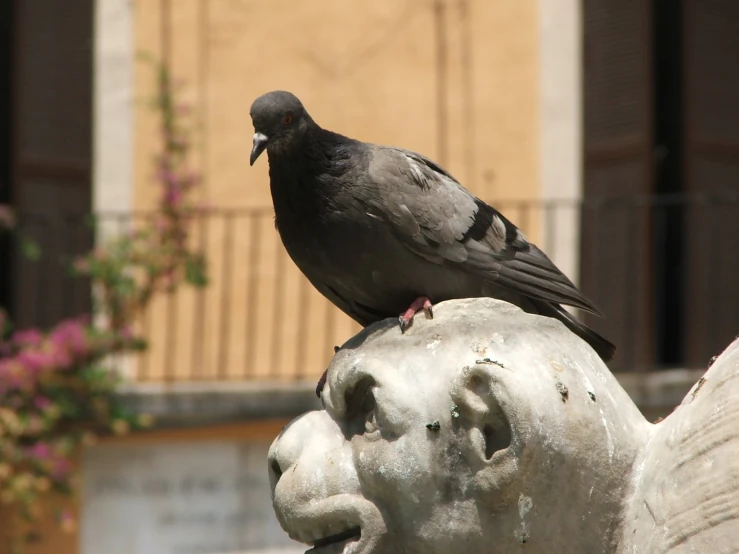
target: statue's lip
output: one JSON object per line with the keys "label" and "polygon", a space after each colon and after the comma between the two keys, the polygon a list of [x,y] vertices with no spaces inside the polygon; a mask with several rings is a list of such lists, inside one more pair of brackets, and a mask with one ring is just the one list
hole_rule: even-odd
{"label": "statue's lip", "polygon": [[[346,554],[350,554],[346,550],[346,546],[351,543],[357,543],[361,541],[361,527],[355,527],[345,531],[326,537],[314,541],[313,548],[306,551],[306,554],[319,554],[331,552],[333,553],[339,551]],[[340,546],[340,550],[336,549]],[[357,551],[354,547],[353,551]]]}
{"label": "statue's lip", "polygon": [[356,494],[341,494],[313,503],[308,510],[300,510],[287,519],[280,518],[283,527],[292,539],[314,547],[306,552],[312,554],[370,554],[375,548],[377,542],[386,531],[382,517],[373,503]]}
{"label": "statue's lip", "polygon": [[[306,553],[315,554],[333,553],[354,554],[360,551],[359,545],[362,541],[362,529],[360,524],[345,519],[339,520],[333,520],[333,518],[320,517],[315,519],[313,523],[304,520],[300,528],[290,532],[290,537],[294,540],[312,546]],[[348,551],[345,550],[346,546],[355,542],[357,546]]]}

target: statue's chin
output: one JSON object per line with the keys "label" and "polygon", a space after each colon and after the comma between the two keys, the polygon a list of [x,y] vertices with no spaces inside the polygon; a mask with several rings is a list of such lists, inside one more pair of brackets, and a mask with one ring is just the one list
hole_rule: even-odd
{"label": "statue's chin", "polygon": [[[283,527],[292,539],[306,544],[312,547],[306,551],[312,554],[375,554],[380,551],[376,548],[386,532],[386,527],[379,511],[372,502],[357,494],[340,494],[315,503],[311,502],[308,506],[291,507],[289,516],[280,518]],[[276,505],[279,505],[280,499],[276,497]]]}

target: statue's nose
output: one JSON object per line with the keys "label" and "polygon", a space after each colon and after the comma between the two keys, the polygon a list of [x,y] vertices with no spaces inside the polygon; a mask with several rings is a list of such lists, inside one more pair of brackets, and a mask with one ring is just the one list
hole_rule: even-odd
{"label": "statue's nose", "polygon": [[287,473],[294,468],[301,457],[321,456],[328,448],[336,448],[338,442],[343,442],[343,436],[335,422],[331,419],[325,411],[313,411],[298,417],[288,424],[271,446],[268,457],[269,476],[273,494],[279,480]]}

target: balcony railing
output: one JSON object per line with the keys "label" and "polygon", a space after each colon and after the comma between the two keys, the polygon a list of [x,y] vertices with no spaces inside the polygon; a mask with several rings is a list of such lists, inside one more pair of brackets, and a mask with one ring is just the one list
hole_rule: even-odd
{"label": "balcony railing", "polygon": [[[611,365],[616,370],[650,370],[662,366],[702,367],[739,332],[739,195],[673,196],[661,197],[634,196],[605,198],[583,202],[566,200],[499,202],[493,203],[549,255],[605,313],[606,320],[588,317],[586,321],[616,343],[620,351]],[[125,372],[140,381],[200,381],[229,380],[286,381],[312,379],[322,373],[336,346],[341,344],[360,328],[316,292],[288,258],[274,228],[272,209],[219,209],[199,219],[192,238],[207,255],[210,285],[202,291],[185,288],[157,299],[139,323],[139,331],[150,340],[149,351],[124,363]],[[17,230],[37,243],[43,255],[36,262],[25,259],[15,247],[6,249],[4,267],[0,268],[0,285],[14,317],[22,325],[50,325],[61,317],[90,309],[89,285],[69,276],[66,266],[72,256],[88,249],[95,240],[86,215],[20,215]],[[97,214],[98,240],[132,230],[150,215],[144,214]]]}

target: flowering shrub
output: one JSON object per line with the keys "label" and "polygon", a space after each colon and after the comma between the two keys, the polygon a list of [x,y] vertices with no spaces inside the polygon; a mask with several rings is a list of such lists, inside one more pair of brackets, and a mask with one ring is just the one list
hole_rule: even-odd
{"label": "flowering shrub", "polygon": [[[135,322],[157,292],[172,292],[184,281],[200,287],[206,284],[204,257],[189,245],[192,223],[203,211],[190,199],[199,179],[188,165],[191,129],[184,121],[189,111],[185,106],[176,104],[176,91],[166,70],[157,64],[158,92],[154,105],[161,117],[162,147],[155,159],[155,181],[161,188],[158,210],[139,227],[128,234],[117,237],[74,261],[73,271],[88,278],[92,285],[94,303],[93,314],[62,321],[49,330],[26,329],[13,332],[6,312],[0,309],[0,502],[11,508],[22,534],[18,538],[18,545],[35,536],[33,524],[43,515],[41,496],[48,491],[72,493],[76,483],[73,460],[81,445],[91,445],[102,432],[120,434],[149,425],[150,417],[128,412],[116,395],[118,378],[104,362],[113,354],[145,349],[145,341],[133,332]],[[0,205],[0,226],[12,226],[14,219],[11,211]],[[63,529],[74,529],[72,514],[57,514]]]}

